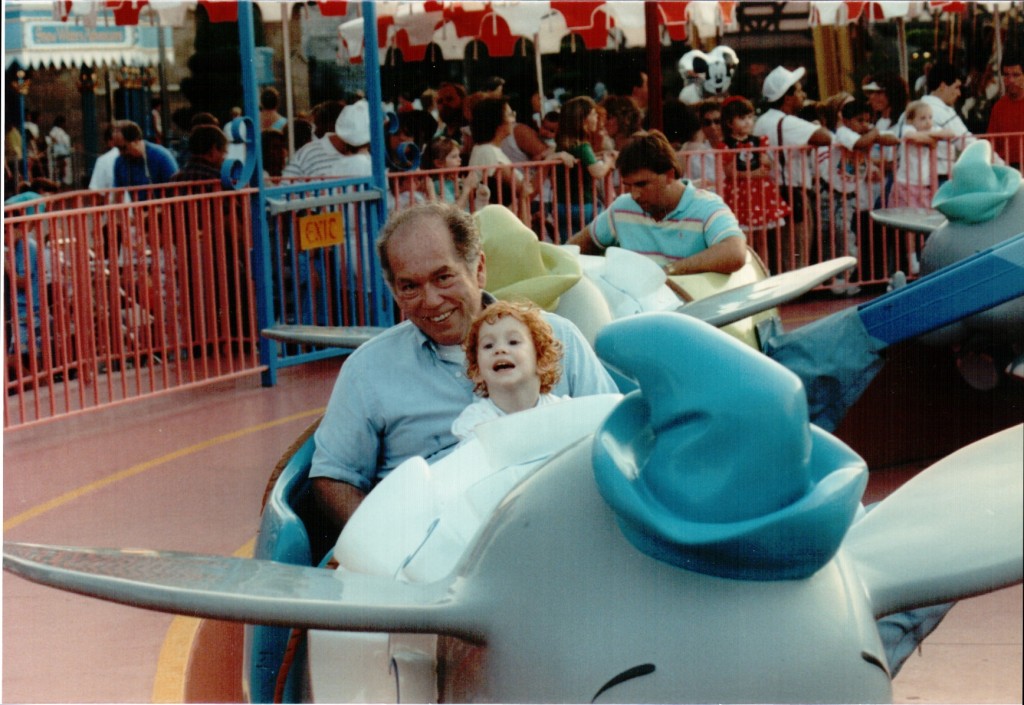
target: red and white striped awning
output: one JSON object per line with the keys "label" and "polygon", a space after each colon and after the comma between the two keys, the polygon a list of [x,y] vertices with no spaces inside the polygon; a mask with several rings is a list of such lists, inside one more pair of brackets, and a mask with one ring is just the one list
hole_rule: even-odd
{"label": "red and white striped awning", "polygon": [[[520,38],[537,42],[542,54],[558,53],[564,38],[571,35],[578,37],[588,49],[609,48],[623,44],[628,47],[643,46],[645,41],[644,4],[641,0],[550,0],[494,0],[490,2],[468,1],[461,2],[429,0],[425,2],[380,2],[375,5],[378,19],[378,46],[382,61],[388,48],[401,49],[405,60],[417,61],[424,57],[430,44],[436,44],[446,58],[461,59],[468,44],[473,41],[483,42],[492,57],[511,57]],[[689,26],[696,23],[702,35],[709,36],[730,21],[737,2],[690,2],[677,0],[657,2],[661,25],[672,40],[686,39]],[[361,62],[364,50],[362,19],[353,19],[339,26],[339,36],[349,62]]]}

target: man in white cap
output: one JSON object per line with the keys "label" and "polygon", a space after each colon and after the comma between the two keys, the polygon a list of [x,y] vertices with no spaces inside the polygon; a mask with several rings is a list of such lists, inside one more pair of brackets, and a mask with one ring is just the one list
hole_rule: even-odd
{"label": "man in white cap", "polygon": [[[826,128],[798,117],[807,97],[800,82],[806,71],[803,66],[791,71],[779,65],[767,75],[763,84],[762,95],[770,108],[757,119],[753,132],[756,137],[766,136],[769,146],[780,147],[829,146],[832,141],[832,133]],[[783,190],[783,197],[791,203],[797,239],[792,253],[797,267],[808,264],[812,224],[809,216],[813,211],[812,195],[816,188],[814,172],[814,153],[785,150],[779,153],[778,159],[781,169],[780,185]],[[790,258],[788,239],[783,239],[783,261],[788,262]]]}
{"label": "man in white cap", "polygon": [[369,104],[364,99],[343,108],[337,119],[334,131],[305,145],[294,154],[281,173],[286,177],[359,177],[372,175],[372,164],[369,153],[370,131]]}

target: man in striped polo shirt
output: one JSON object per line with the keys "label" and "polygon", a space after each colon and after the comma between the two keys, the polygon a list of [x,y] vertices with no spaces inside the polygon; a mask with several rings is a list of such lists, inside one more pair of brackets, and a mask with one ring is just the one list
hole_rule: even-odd
{"label": "man in striped polo shirt", "polygon": [[746,261],[746,241],[735,215],[718,195],[698,188],[680,177],[682,173],[672,146],[661,132],[654,130],[634,135],[620,153],[617,162],[622,184],[628,191],[619,197],[589,225],[572,237],[568,243],[580,246],[582,254],[599,254],[612,244],[649,256],[660,264],[669,276],[705,272],[731,273],[741,268]]}

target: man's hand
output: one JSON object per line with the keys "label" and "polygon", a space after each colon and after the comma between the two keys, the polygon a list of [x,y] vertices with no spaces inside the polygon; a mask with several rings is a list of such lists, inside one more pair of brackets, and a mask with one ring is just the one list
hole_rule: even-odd
{"label": "man's hand", "polygon": [[670,276],[710,272],[729,274],[738,270],[743,267],[746,261],[746,239],[741,237],[731,237],[691,256],[677,260],[665,266],[664,271]]}
{"label": "man's hand", "polygon": [[332,535],[336,537],[350,518],[367,494],[361,490],[344,482],[324,477],[312,478],[313,491],[318,508],[328,523],[328,527]]}

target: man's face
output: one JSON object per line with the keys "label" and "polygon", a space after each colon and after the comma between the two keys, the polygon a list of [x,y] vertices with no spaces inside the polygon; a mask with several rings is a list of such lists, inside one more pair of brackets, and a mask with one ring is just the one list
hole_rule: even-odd
{"label": "man's face", "polygon": [[222,146],[215,144],[208,154],[209,161],[215,166],[220,167],[226,159],[228,154],[228,147],[226,143]]}
{"label": "man's face", "polygon": [[955,105],[961,94],[961,82],[958,78],[953,84],[949,84],[943,83],[934,91],[934,95],[951,107]]}
{"label": "man's face", "polygon": [[645,211],[657,219],[664,217],[676,204],[671,197],[668,187],[671,182],[675,180],[674,172],[670,171],[663,174],[658,174],[649,169],[641,169],[627,176],[623,174],[621,181],[636,203]]}
{"label": "man's face", "polygon": [[469,266],[458,256],[447,228],[440,219],[431,217],[407,223],[394,234],[388,245],[388,258],[393,274],[392,290],[402,314],[436,343],[442,345],[461,344],[474,318],[481,309],[482,290],[486,280],[486,272],[482,253],[475,266]]}
{"label": "man's face", "polygon": [[784,112],[795,114],[803,107],[807,97],[801,82],[797,82],[794,87],[793,93],[785,97],[784,104]]}
{"label": "man's face", "polygon": [[1018,100],[1024,98],[1024,70],[1021,65],[1005,66],[1001,73],[1005,89],[1005,94],[1013,100]]}
{"label": "man's face", "polygon": [[454,88],[446,86],[440,89],[436,96],[436,101],[440,118],[447,124],[454,124],[458,123],[462,120],[463,106],[463,99]]}
{"label": "man's face", "polygon": [[122,154],[132,158],[140,159],[144,157],[145,153],[145,144],[143,139],[139,139],[131,142],[126,142],[122,145],[120,147]]}
{"label": "man's face", "polygon": [[118,130],[113,130],[111,134],[110,148],[117,148],[119,149],[123,147],[125,143],[122,133]]}

